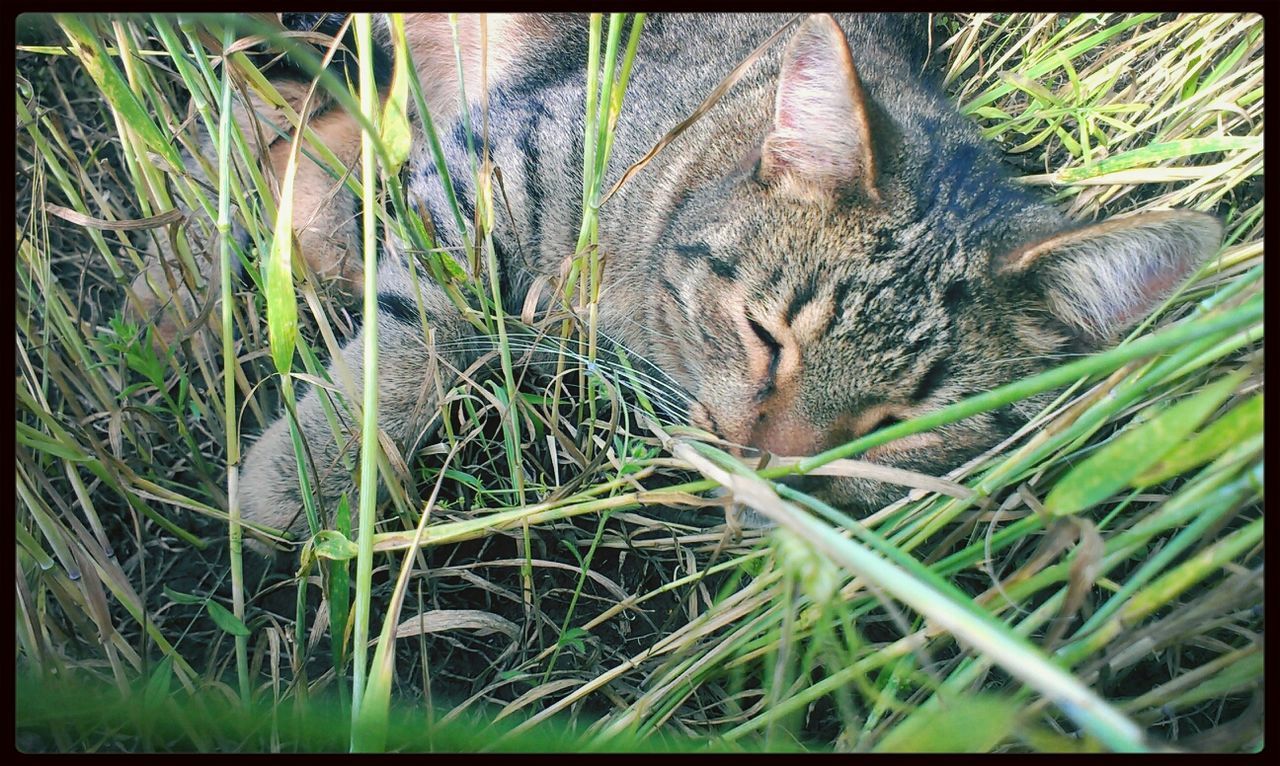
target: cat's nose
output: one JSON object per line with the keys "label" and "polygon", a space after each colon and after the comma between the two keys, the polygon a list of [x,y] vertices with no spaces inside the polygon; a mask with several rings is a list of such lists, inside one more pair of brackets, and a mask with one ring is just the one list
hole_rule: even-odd
{"label": "cat's nose", "polygon": [[758,415],[748,442],[749,446],[781,456],[793,456],[798,457],[815,455],[849,441],[868,430],[858,427],[853,415],[838,417],[834,421],[820,425],[814,423],[792,409],[779,415],[769,414]]}
{"label": "cat's nose", "polygon": [[752,430],[748,445],[781,456],[806,456],[816,454],[825,448],[828,440],[823,430],[808,422],[803,418],[793,413],[781,416],[760,416]]}

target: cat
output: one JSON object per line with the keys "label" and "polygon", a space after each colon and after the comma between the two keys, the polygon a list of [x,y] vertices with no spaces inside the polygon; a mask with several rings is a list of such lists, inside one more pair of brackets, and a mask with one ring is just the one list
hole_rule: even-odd
{"label": "cat", "polygon": [[[602,332],[678,385],[688,421],[746,449],[788,456],[808,455],[1045,369],[1064,354],[1091,352],[1114,343],[1219,248],[1222,232],[1216,218],[1192,211],[1160,211],[1077,225],[1015,183],[975,127],[942,94],[938,76],[928,65],[928,19],[920,15],[868,14],[812,15],[649,15],[641,35],[604,185],[606,189],[705,98],[754,49],[792,21],[720,100],[621,187],[601,211],[598,242],[607,259],[598,322]],[[587,26],[580,16],[501,17],[504,56],[488,70],[488,152],[504,183],[493,236],[509,307],[517,314],[535,278],[555,279],[575,249],[581,218]],[[390,241],[377,273],[379,383],[379,425],[401,450],[412,450],[436,412],[436,372],[464,368],[474,359],[473,328],[430,278],[413,279]],[[873,448],[864,459],[937,475],[1009,436],[1048,401],[1046,395]],[[240,483],[243,519],[297,534],[305,531],[293,450],[285,420],[278,420],[247,452]],[[326,508],[353,486],[313,388],[297,406]],[[427,212],[441,245],[457,250],[463,243],[431,156],[420,139],[406,174],[407,193]],[[902,495],[902,487],[860,478],[824,478],[812,486],[815,494],[853,513],[874,510]],[[475,206],[471,148],[482,144],[456,117],[440,129],[446,163],[467,218]],[[456,76],[441,17],[421,14],[409,21],[416,53],[435,43],[440,71],[419,71],[425,82],[448,83]],[[358,266],[334,267],[344,244],[306,257],[359,285]],[[474,53],[468,48],[471,128],[482,125]],[[363,334],[345,345],[341,355],[355,380],[360,380]],[[441,85],[432,96],[445,114],[457,94]],[[433,346],[423,338],[419,307],[433,329]],[[466,19],[464,44],[475,45],[475,19]]]}

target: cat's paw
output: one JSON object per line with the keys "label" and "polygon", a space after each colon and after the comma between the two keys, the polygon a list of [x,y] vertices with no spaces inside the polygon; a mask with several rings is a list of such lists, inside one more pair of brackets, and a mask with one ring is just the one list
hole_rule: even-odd
{"label": "cat's paw", "polygon": [[[305,518],[302,511],[296,464],[286,420],[282,418],[272,424],[246,453],[241,472],[238,497],[242,522],[296,535],[305,529]],[[244,538],[246,546],[256,553],[267,556],[272,555],[279,550],[270,538],[246,527]]]}
{"label": "cat's paw", "polygon": [[[173,259],[164,260],[154,256],[146,268],[136,275],[129,288],[131,295],[126,299],[125,314],[152,328],[152,342],[156,352],[161,353],[190,335],[204,341],[195,331],[207,326],[216,330],[221,314],[215,310],[217,295],[211,293],[199,298],[182,279],[182,271]],[[207,273],[198,277],[198,289],[203,293],[217,290],[218,269],[216,264],[201,263],[200,267]]]}

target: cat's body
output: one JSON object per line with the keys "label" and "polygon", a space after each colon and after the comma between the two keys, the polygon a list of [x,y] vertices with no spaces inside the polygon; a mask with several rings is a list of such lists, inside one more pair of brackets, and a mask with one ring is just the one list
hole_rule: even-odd
{"label": "cat's body", "polygon": [[[604,333],[664,372],[684,394],[690,419],[732,442],[784,455],[813,454],[892,421],[923,413],[1048,367],[1054,354],[1098,348],[1139,318],[1215,248],[1220,229],[1207,215],[1161,212],[1079,229],[1010,182],[974,127],[943,98],[925,68],[927,22],[919,16],[852,15],[801,19],[759,57],[713,107],[628,181],[600,211],[599,242],[606,261],[598,325]],[[526,43],[490,72],[487,127],[489,157],[502,174],[495,191],[494,240],[509,310],[518,311],[536,277],[557,280],[574,252],[581,224],[586,28],[582,18],[540,17],[513,27]],[[618,126],[604,189],[697,107],[748,54],[789,20],[783,15],[651,16],[643,32]],[[380,425],[403,451],[415,447],[436,409],[435,371],[464,367],[475,355],[461,350],[473,330],[429,278],[418,293],[395,246],[378,267]],[[276,528],[302,531],[296,471],[286,425],[279,420],[246,455],[242,485],[244,517]],[[1036,404],[1031,402],[884,445],[868,458],[930,473],[944,471],[1012,432]],[[352,485],[313,391],[298,406],[327,507]],[[419,140],[407,177],[409,193],[429,212],[441,245],[457,249],[463,243],[424,142]],[[471,142],[460,120],[441,129],[447,163],[467,217],[475,204],[468,144],[480,151],[483,120],[479,94],[472,92]],[[854,511],[875,507],[901,494],[893,485],[838,478],[821,491]],[[359,380],[362,337],[343,350],[344,361]],[[418,301],[434,331],[434,351],[423,341]]]}

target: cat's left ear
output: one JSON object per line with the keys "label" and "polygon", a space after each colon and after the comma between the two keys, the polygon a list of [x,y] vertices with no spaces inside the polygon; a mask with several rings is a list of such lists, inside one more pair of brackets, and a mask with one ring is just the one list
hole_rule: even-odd
{"label": "cat's left ear", "polygon": [[846,37],[832,16],[823,14],[809,17],[792,37],[785,52],[777,85],[773,129],[761,148],[761,179],[772,182],[788,178],[801,182],[803,187],[826,193],[860,190],[872,199],[878,199],[875,159],[865,98]]}
{"label": "cat's left ear", "polygon": [[1101,347],[1115,342],[1184,282],[1197,267],[1216,252],[1222,240],[1222,226],[1215,217],[1189,210],[1147,213],[1106,221],[1026,245],[995,261],[995,275],[1021,293],[1027,291],[1053,315],[1092,347]]}

